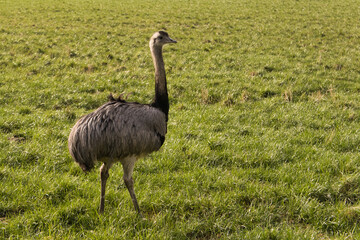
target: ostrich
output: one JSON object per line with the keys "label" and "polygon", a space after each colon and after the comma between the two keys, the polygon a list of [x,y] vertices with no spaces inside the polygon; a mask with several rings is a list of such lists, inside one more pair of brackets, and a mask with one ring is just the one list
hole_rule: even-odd
{"label": "ostrich", "polygon": [[101,185],[101,192],[99,213],[103,214],[104,210],[105,192],[106,182],[109,176],[109,170],[114,163],[119,162],[123,165],[123,180],[129,192],[136,211],[140,214],[139,206],[134,191],[134,182],[132,176],[135,163],[138,159],[145,156],[154,151],[158,151],[164,142],[167,129],[167,125],[169,106],[166,77],[162,53],[163,44],[172,43],[176,43],[165,31],[160,31],[153,34],[150,40],[149,44],[155,69],[155,97],[153,102],[149,104],[141,104],[134,102],[127,102],[120,97],[117,100],[110,95],[108,102],[101,106],[93,112],[84,116],[75,124],[70,133],[68,141],[68,147],[71,155],[84,172],[90,171],[94,166],[95,162],[99,161],[103,163],[100,169]]}

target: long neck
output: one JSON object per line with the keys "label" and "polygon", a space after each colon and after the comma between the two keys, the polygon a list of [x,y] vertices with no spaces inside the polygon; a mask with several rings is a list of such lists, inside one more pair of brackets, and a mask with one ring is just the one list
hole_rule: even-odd
{"label": "long neck", "polygon": [[166,76],[163,58],[162,53],[162,49],[161,47],[151,46],[151,52],[155,69],[155,97],[154,101],[152,105],[155,107],[159,108],[161,111],[165,113],[166,117],[166,119],[168,118],[169,106],[169,101],[168,97],[167,88]]}

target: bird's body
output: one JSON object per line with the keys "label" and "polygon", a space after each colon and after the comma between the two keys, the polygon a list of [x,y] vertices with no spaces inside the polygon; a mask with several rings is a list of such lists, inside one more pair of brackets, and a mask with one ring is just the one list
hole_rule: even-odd
{"label": "bird's body", "polygon": [[111,97],[109,102],[106,103],[93,112],[81,118],[72,129],[69,137],[68,146],[71,155],[74,159],[84,171],[90,171],[94,166],[97,161],[103,162],[101,169],[101,191],[100,212],[104,212],[104,202],[106,181],[109,175],[108,172],[110,168],[114,163],[119,162],[123,165],[124,174],[123,178],[131,196],[136,210],[140,213],[139,207],[134,192],[132,174],[136,160],[154,151],[159,150],[165,139],[169,107],[166,83],[165,71],[162,56],[162,46],[166,43],[175,43],[176,41],[169,38],[167,33],[161,31],[154,34],[150,40],[150,46],[155,68],[155,99],[153,103],[149,104],[142,104],[131,102],[127,102],[121,99],[115,99]]}
{"label": "bird's body", "polygon": [[111,161],[115,162],[130,156],[141,157],[154,151],[159,150],[164,141],[167,127],[165,114],[158,109],[148,105],[118,101],[114,100],[103,105],[95,111],[85,116],[78,121],[74,127],[78,131],[72,131],[70,136],[71,144],[69,147],[71,154],[85,172],[92,169],[94,164],[97,160],[102,162],[109,161],[105,159],[112,159]]}

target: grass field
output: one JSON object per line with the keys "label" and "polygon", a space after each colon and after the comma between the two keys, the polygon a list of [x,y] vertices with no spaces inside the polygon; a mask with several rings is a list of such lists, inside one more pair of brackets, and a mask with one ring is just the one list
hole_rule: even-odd
{"label": "grass field", "polygon": [[[360,239],[360,8],[357,0],[282,1],[238,0],[159,1],[141,0],[126,1],[106,0],[42,0],[2,0],[0,7],[0,239]],[[162,150],[139,161],[134,170],[135,190],[144,218],[138,218],[122,178],[122,169],[120,163],[111,169],[106,194],[105,215],[97,214],[100,192],[99,170],[84,175],[70,157],[67,148],[67,137],[76,120],[105,102],[109,94],[129,93],[128,101],[150,102],[154,94],[154,72],[147,41],[154,32],[165,29],[179,44],[164,47],[171,108],[166,141]]]}

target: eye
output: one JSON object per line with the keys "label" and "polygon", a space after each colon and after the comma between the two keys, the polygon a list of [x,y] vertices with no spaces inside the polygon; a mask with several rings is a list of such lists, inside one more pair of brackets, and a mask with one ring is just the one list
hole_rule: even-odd
{"label": "eye", "polygon": [[161,40],[164,38],[161,36],[157,37]]}

